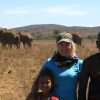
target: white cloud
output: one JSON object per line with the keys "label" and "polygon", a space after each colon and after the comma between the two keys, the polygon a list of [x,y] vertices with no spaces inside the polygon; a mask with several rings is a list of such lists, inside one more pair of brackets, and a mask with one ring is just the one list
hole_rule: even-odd
{"label": "white cloud", "polygon": [[69,8],[65,7],[64,8],[62,7],[60,8],[50,8],[46,10],[48,13],[61,14],[65,15],[69,15],[80,16],[87,15],[87,12],[78,10],[73,9],[75,8],[67,7]]}
{"label": "white cloud", "polygon": [[22,9],[18,10],[20,9],[16,10],[14,9],[12,10],[5,10],[4,13],[9,15],[13,15],[24,14],[28,14],[29,12],[29,11]]}
{"label": "white cloud", "polygon": [[81,16],[89,14],[88,13],[84,11],[81,11],[71,7],[57,7],[53,8],[35,8],[37,9],[31,8],[20,8],[5,10],[4,13],[6,14],[13,15],[26,14],[40,14],[40,15],[44,13],[47,14],[53,14],[57,15],[55,14],[60,15],[68,15],[72,16],[70,15],[77,16]]}

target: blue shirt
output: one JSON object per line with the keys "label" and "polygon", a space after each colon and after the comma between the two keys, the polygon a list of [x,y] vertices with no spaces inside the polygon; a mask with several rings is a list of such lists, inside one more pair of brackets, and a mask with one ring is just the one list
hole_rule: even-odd
{"label": "blue shirt", "polygon": [[49,58],[44,64],[41,70],[45,69],[46,68],[50,69],[52,72],[55,78],[56,85],[54,89],[53,94],[59,97],[60,100],[77,100],[77,96],[76,91],[79,78],[79,74],[81,69],[82,63],[83,61],[79,59],[79,60],[70,67],[59,67],[55,64],[51,58]]}

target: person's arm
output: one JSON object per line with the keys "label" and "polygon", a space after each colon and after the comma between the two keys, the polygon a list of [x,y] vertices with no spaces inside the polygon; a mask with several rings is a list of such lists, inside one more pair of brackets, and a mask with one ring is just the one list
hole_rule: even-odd
{"label": "person's arm", "polygon": [[80,74],[79,81],[79,85],[78,96],[78,100],[86,100],[86,96],[87,94],[86,93],[88,80],[89,78],[89,73],[88,69],[89,65],[87,60],[83,62],[82,67]]}

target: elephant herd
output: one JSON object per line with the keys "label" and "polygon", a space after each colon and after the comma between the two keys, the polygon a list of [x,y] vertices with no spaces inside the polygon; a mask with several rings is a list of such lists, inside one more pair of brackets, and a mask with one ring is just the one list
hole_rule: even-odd
{"label": "elephant herd", "polygon": [[14,30],[0,29],[0,42],[3,47],[9,46],[11,49],[13,45],[18,48],[20,48],[21,42],[25,48],[26,44],[29,48],[30,47],[32,46],[32,41],[33,39],[30,33],[26,32],[17,32]]}
{"label": "elephant herd", "polygon": [[[33,38],[31,34],[28,32],[18,32],[14,30],[10,30],[2,28],[0,28],[0,44],[4,47],[9,46],[11,49],[13,45],[14,46],[18,48],[22,47],[21,46],[22,43],[24,47],[28,46],[30,48],[32,46],[32,42]],[[81,45],[82,45],[82,38],[75,34],[71,34],[73,35],[73,40],[76,44]]]}

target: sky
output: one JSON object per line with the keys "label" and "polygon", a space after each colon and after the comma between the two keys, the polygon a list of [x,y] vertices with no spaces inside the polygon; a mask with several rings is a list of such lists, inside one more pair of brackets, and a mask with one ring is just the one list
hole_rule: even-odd
{"label": "sky", "polygon": [[100,0],[0,0],[0,27],[7,28],[13,28],[26,26],[30,25],[45,24],[55,24],[67,26],[80,26],[91,27],[100,26]]}

